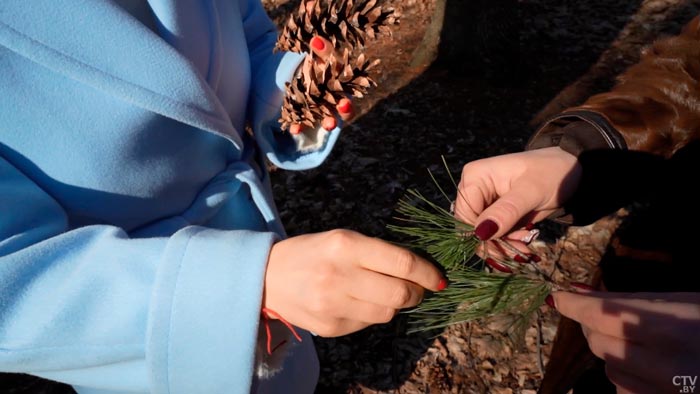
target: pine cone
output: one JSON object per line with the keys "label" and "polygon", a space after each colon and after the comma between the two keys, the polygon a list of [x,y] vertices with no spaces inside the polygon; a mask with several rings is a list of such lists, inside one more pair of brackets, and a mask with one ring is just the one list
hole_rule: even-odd
{"label": "pine cone", "polygon": [[380,60],[370,61],[361,53],[356,58],[353,54],[365,45],[366,37],[374,38],[379,34],[391,34],[389,25],[397,23],[399,15],[393,8],[383,9],[377,0],[319,0],[310,3],[303,0],[296,14],[292,15],[277,42],[276,50],[312,53],[308,43],[316,35],[327,38],[342,55],[331,55],[324,65],[313,61],[311,55],[307,55],[300,73],[292,82],[288,83],[280,121],[283,129],[288,129],[291,124],[300,123],[311,128],[326,116],[333,116],[334,108],[339,100],[348,96],[363,97],[369,88],[377,85],[368,72],[378,64]]}
{"label": "pine cone", "polygon": [[353,60],[349,60],[349,50],[345,48],[342,58],[338,59],[335,55],[331,55],[325,64],[312,61],[308,59],[303,63],[301,71],[298,77],[288,84],[280,120],[283,129],[288,129],[291,124],[299,123],[312,128],[317,122],[327,116],[332,116],[336,104],[343,98],[350,96],[361,98],[365,95],[370,87],[376,86],[376,82],[369,76],[369,71],[381,62],[378,58],[370,63],[363,53]]}
{"label": "pine cone", "polygon": [[302,1],[296,14],[290,17],[276,45],[277,50],[300,52],[309,52],[308,43],[315,34],[321,36],[332,42],[335,47],[344,46],[354,47],[365,43],[365,37],[374,38],[380,33],[391,34],[388,26],[397,23],[400,15],[392,8],[383,9],[377,0],[361,0],[357,2],[350,0],[318,0],[310,8],[306,1]]}

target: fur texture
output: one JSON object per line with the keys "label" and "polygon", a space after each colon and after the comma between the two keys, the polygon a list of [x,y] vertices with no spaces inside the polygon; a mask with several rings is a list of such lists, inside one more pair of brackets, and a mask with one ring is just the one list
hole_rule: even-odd
{"label": "fur texture", "polygon": [[579,108],[597,112],[605,116],[625,138],[629,149],[644,151],[670,157],[679,149],[700,136],[700,15],[691,21],[678,36],[659,40],[643,52],[639,63],[631,67],[618,78],[618,84],[610,91],[592,97]]}

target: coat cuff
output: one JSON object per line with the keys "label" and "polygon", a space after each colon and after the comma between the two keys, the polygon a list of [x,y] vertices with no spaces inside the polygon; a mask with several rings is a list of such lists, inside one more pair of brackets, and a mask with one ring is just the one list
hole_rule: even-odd
{"label": "coat cuff", "polygon": [[146,356],[149,366],[151,386],[154,393],[168,393],[221,392],[227,390],[237,393],[249,393],[250,387],[241,387],[241,382],[252,382],[263,285],[269,251],[277,236],[272,233],[212,230],[200,227],[189,227],[175,234],[169,243],[159,270],[152,298],[147,335]]}
{"label": "coat cuff", "polygon": [[575,110],[577,111],[568,111],[549,119],[533,136],[527,144],[527,151],[546,147],[557,146],[578,157],[582,152],[600,149],[626,149],[627,147],[623,137],[602,114],[590,111]]}

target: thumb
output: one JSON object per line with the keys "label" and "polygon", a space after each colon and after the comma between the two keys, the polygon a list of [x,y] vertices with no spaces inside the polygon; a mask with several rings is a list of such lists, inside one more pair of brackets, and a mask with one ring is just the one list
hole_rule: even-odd
{"label": "thumb", "polygon": [[498,199],[483,211],[478,217],[476,221],[475,233],[476,237],[483,241],[493,238],[498,238],[509,232],[520,220],[531,212],[537,209],[541,204],[541,195],[533,184],[516,183],[512,189]]}

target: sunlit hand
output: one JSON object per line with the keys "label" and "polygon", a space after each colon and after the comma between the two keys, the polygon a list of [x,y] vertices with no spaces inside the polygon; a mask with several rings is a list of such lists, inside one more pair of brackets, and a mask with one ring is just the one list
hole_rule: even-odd
{"label": "sunlit hand", "polygon": [[293,237],[275,244],[269,257],[265,283],[263,307],[271,309],[293,324],[322,336],[330,337],[348,334],[376,323],[390,322],[399,309],[415,306],[422,300],[424,289],[435,291],[443,290],[448,285],[441,273],[430,263],[406,250],[383,241],[346,230],[336,230]]}
{"label": "sunlit hand", "polygon": [[[305,63],[310,61],[324,63],[334,53],[335,49],[330,41],[320,36],[314,36],[310,41],[309,45],[312,51],[312,56],[305,59]],[[348,98],[340,99],[334,109],[329,108],[330,112],[335,112],[345,121],[352,119],[354,112],[352,101]],[[328,131],[333,130],[337,125],[336,117],[328,116],[321,121],[321,126]],[[301,124],[292,124],[290,127],[290,134],[300,134],[304,128]],[[308,2],[310,3],[313,8],[313,2]]]}
{"label": "sunlit hand", "polygon": [[552,147],[512,154],[502,155],[475,161],[464,165],[455,206],[455,216],[464,222],[476,225],[475,234],[482,241],[506,236],[513,241],[521,240],[528,232],[521,230],[523,225],[544,219],[561,206],[563,202],[571,196],[580,182],[581,170],[576,157],[556,147]]}
{"label": "sunlit hand", "polygon": [[695,393],[698,389],[697,376],[700,376],[700,342],[698,335],[700,331],[700,293],[607,293],[591,292],[580,294],[558,292],[553,294],[556,307],[563,315],[581,323],[591,351],[606,362],[606,374],[616,386],[619,394],[657,394],[682,392],[682,376],[695,377]]}

